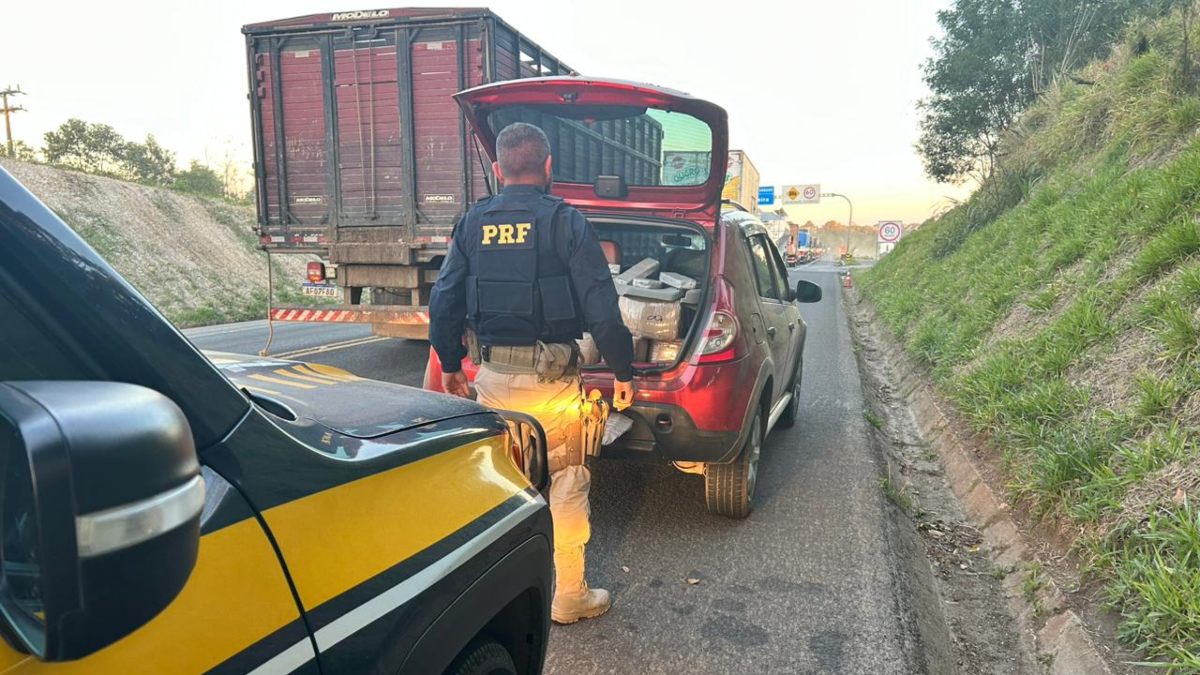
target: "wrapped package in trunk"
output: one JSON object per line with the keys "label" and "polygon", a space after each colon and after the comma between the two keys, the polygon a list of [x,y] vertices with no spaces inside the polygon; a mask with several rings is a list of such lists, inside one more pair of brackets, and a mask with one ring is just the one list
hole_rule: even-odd
{"label": "wrapped package in trunk", "polygon": [[577,340],[580,350],[581,365],[593,365],[601,362],[601,356],[593,337],[590,333],[585,332],[581,339]]}
{"label": "wrapped package in trunk", "polygon": [[655,279],[647,278],[632,279],[631,285],[637,288],[648,289],[661,289],[666,286],[663,282]]}
{"label": "wrapped package in trunk", "polygon": [[618,299],[623,321],[635,337],[657,340],[674,340],[678,338],[681,316],[681,306],[678,299],[671,301],[659,301],[627,295]]}
{"label": "wrapped package in trunk", "polygon": [[619,284],[632,284],[633,280],[652,277],[658,272],[659,266],[659,261],[653,258],[645,258],[614,277],[615,282]]}
{"label": "wrapped package in trunk", "polygon": [[646,363],[650,361],[650,350],[652,341],[646,338],[635,337],[633,338],[634,344],[634,362]]}
{"label": "wrapped package in trunk", "polygon": [[659,276],[659,281],[663,282],[665,285],[684,290],[698,289],[698,283],[696,279],[685,275],[673,272],[662,272]]}
{"label": "wrapped package in trunk", "polygon": [[649,361],[654,362],[676,362],[683,344],[681,340],[654,340],[650,345]]}

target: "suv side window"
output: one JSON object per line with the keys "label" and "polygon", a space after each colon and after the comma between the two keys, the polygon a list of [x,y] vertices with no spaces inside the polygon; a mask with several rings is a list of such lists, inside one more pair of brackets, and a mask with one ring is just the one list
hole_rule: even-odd
{"label": "suv side window", "polygon": [[767,250],[770,259],[773,276],[780,299],[785,299],[789,297],[789,290],[791,286],[786,269],[779,255],[778,250],[766,237],[763,237],[763,243]]}
{"label": "suv side window", "polygon": [[751,257],[754,273],[760,296],[766,298],[781,300],[781,295],[775,281],[775,274],[773,270],[772,257],[767,247],[764,235],[756,235],[749,238],[748,242],[751,253]]}

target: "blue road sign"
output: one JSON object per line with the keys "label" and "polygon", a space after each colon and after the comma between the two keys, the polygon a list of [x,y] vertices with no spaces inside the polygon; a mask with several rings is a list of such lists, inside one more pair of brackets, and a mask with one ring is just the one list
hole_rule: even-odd
{"label": "blue road sign", "polygon": [[775,198],[775,190],[774,186],[768,186],[766,187],[760,187],[758,195],[758,205],[763,206],[773,205]]}

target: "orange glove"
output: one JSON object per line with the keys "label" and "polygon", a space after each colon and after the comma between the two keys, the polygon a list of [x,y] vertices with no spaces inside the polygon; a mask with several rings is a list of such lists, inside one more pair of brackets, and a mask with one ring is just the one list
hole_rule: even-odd
{"label": "orange glove", "polygon": [[632,380],[627,382],[614,381],[613,408],[618,411],[628,408],[632,403],[636,389]]}

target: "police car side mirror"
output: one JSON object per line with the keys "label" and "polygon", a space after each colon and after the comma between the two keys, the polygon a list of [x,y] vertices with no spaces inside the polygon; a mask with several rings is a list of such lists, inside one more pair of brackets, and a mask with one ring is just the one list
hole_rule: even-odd
{"label": "police car side mirror", "polygon": [[199,523],[205,492],[189,424],[180,409],[166,397],[149,389],[121,382],[0,382],[0,632],[11,645],[44,661],[65,661],[84,657],[130,634],[168,606],[184,586],[194,567],[199,547]]}
{"label": "police car side mirror", "polygon": [[819,302],[822,298],[822,292],[821,287],[816,284],[806,280],[799,280],[796,285],[794,300],[802,303],[812,303]]}

